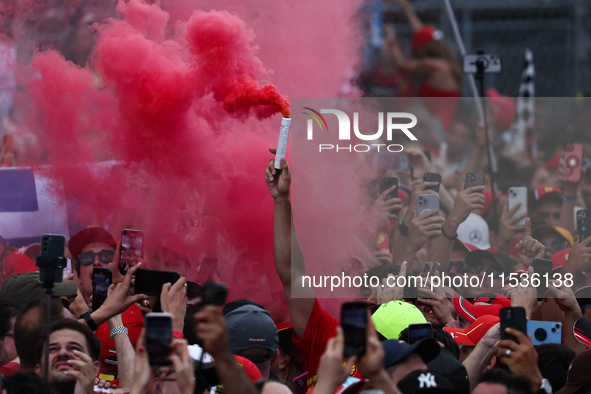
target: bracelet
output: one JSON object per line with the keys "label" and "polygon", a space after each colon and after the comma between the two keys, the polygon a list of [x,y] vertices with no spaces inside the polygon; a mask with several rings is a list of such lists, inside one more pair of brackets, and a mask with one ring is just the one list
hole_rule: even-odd
{"label": "bracelet", "polygon": [[91,311],[89,310],[80,316],[79,319],[84,319],[86,322],[88,326],[92,331],[96,331],[98,328],[91,316]]}
{"label": "bracelet", "polygon": [[576,195],[575,197],[571,197],[564,195],[562,195],[562,200],[569,202],[575,202],[577,199]]}
{"label": "bracelet", "polygon": [[184,339],[184,335],[181,331],[174,329],[172,331],[174,339],[175,338],[180,339]]}
{"label": "bracelet", "polygon": [[457,232],[454,236],[450,236],[444,231],[444,227],[442,227],[442,235],[446,238],[453,241],[458,238]]}
{"label": "bracelet", "polygon": [[113,339],[113,337],[117,334],[123,333],[127,335],[128,335],[128,329],[125,327],[115,327],[110,330],[110,338]]}

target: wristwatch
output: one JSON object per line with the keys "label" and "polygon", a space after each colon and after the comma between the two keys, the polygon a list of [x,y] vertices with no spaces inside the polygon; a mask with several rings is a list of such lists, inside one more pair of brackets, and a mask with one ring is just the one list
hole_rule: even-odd
{"label": "wristwatch", "polygon": [[539,394],[552,394],[553,390],[550,382],[545,377],[544,379],[543,377],[542,382],[540,389],[538,391]]}
{"label": "wristwatch", "polygon": [[408,237],[408,227],[405,223],[404,225],[404,220],[405,219],[401,218],[399,220],[399,225],[398,229],[400,233],[406,237]]}
{"label": "wristwatch", "polygon": [[89,310],[83,314],[78,318],[80,319],[84,319],[86,322],[88,326],[92,331],[96,331],[98,328],[96,324],[90,315],[91,313],[91,311]]}

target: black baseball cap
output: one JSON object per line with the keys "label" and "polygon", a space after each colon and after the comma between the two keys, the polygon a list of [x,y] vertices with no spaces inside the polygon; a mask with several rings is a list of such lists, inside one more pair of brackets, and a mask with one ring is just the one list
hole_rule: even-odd
{"label": "black baseball cap", "polygon": [[396,340],[392,339],[381,342],[385,353],[384,364],[384,368],[387,368],[399,362],[412,353],[415,352],[421,357],[426,364],[439,355],[441,349],[437,341],[431,338],[426,338],[411,345],[401,340]]}

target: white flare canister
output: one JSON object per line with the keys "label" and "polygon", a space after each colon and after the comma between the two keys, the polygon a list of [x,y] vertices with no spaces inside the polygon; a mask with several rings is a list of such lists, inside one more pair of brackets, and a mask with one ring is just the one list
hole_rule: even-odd
{"label": "white flare canister", "polygon": [[277,145],[275,158],[274,165],[276,172],[281,169],[280,161],[283,156],[285,158],[291,122],[291,118],[282,117],[281,126]]}

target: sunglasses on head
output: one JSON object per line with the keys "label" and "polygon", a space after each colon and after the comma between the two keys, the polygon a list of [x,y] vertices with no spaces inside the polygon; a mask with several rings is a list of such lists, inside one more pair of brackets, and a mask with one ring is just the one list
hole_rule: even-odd
{"label": "sunglasses on head", "polygon": [[99,260],[103,263],[111,263],[114,259],[115,252],[110,250],[101,250],[100,252],[96,253],[92,251],[86,252],[79,255],[79,260],[82,265],[90,265],[94,262],[95,256],[99,255]]}

